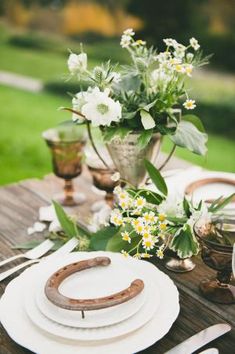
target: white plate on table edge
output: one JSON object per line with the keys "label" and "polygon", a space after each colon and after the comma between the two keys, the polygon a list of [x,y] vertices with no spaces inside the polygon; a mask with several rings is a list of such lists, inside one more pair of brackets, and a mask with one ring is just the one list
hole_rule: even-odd
{"label": "white plate on table edge", "polygon": [[[43,274],[43,278],[35,289],[32,295],[35,299],[36,305],[40,312],[50,320],[66,326],[81,328],[97,328],[112,325],[123,321],[137,313],[144,304],[146,297],[146,288],[150,285],[146,283],[142,292],[134,298],[122,304],[108,308],[94,311],[85,311],[85,319],[82,319],[80,311],[72,311],[60,308],[49,301],[46,296],[44,290],[45,284],[48,278],[48,274]],[[91,268],[85,272],[79,272],[74,274],[61,284],[60,290],[64,295],[73,298],[78,295],[77,288],[80,290],[79,298],[86,298],[106,296],[109,294],[120,291],[129,286],[132,281],[136,278],[135,274],[121,264],[117,264],[117,260],[112,260],[111,264],[106,267]],[[75,262],[80,260],[79,254],[71,254],[62,265]],[[88,289],[84,291],[84,282],[89,279],[86,285]],[[95,293],[98,287],[103,287],[103,289],[98,289],[98,293]],[[119,282],[116,280],[120,274]],[[60,262],[60,266],[56,267],[56,271],[61,266]],[[76,283],[75,277],[77,278],[78,282]],[[89,284],[91,284],[91,289],[89,288]],[[97,277],[97,270],[98,272],[99,277]],[[114,269],[117,273],[115,274]]]}
{"label": "white plate on table edge", "polygon": [[[109,341],[89,342],[69,341],[56,339],[39,330],[28,318],[24,310],[22,299],[22,290],[21,282],[30,273],[41,265],[36,265],[25,271],[17,278],[12,281],[7,287],[5,293],[2,297],[0,303],[0,319],[5,329],[11,338],[20,345],[39,354],[50,354],[55,351],[58,354],[74,354],[75,351],[79,351],[79,354],[102,354],[119,353],[126,354],[135,353],[144,349],[152,345],[166,335],[179,314],[179,297],[177,289],[172,280],[164,273],[159,270],[152,264],[142,261],[131,259],[132,262],[145,263],[148,269],[148,273],[152,278],[154,282],[161,283],[160,292],[164,300],[158,310],[156,315],[146,325],[126,336],[120,337],[118,339]],[[99,256],[109,256],[113,253],[107,252],[93,252],[86,255]]]}

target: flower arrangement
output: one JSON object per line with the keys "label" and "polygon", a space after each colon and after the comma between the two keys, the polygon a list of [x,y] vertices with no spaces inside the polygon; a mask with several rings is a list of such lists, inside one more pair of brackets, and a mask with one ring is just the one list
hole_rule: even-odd
{"label": "flower arrangement", "polygon": [[138,258],[149,258],[155,255],[160,259],[164,257],[164,252],[168,248],[176,252],[180,258],[186,258],[195,255],[199,252],[199,245],[194,230],[196,223],[198,227],[207,227],[212,221],[214,217],[218,217],[218,212],[228,204],[234,196],[234,194],[225,199],[219,198],[209,205],[201,201],[196,205],[185,198],[175,199],[168,195],[167,187],[164,180],[158,170],[147,160],[145,160],[146,168],[157,190],[157,193],[143,188],[135,189],[131,187],[124,189],[119,186],[115,187],[115,193],[117,202],[116,207],[109,216],[105,226],[102,226],[96,233],[90,233],[79,225],[76,220],[68,218],[59,204],[54,203],[57,216],[64,231],[63,238],[77,236],[80,242],[80,248],[90,250],[104,250],[116,252],[120,252],[125,256],[132,256]]}
{"label": "flower arrangement", "polygon": [[146,41],[134,39],[135,32],[131,29],[126,29],[121,38],[121,47],[127,50],[130,56],[130,64],[125,66],[114,65],[109,61],[89,70],[87,56],[81,47],[81,54],[70,53],[68,63],[70,74],[78,79],[80,90],[72,99],[73,120],[78,124],[90,124],[95,127],[102,127],[104,142],[108,142],[117,136],[122,138],[134,131],[141,132],[138,141],[139,148],[145,148],[154,133],[158,132],[162,135],[168,135],[175,145],[187,148],[197,154],[205,154],[207,137],[200,120],[197,116],[190,114],[181,116],[181,109],[192,110],[197,106],[195,100],[189,96],[186,83],[187,79],[192,77],[195,68],[208,63],[208,57],[203,58],[199,43],[195,38],[191,38],[187,47],[173,39],[169,38],[163,40],[166,46],[165,51],[159,52],[152,47],[147,47]]}

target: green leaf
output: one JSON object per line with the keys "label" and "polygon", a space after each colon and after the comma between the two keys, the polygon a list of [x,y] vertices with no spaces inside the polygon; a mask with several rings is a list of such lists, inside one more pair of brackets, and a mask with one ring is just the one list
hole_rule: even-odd
{"label": "green leaf", "polygon": [[183,206],[185,213],[188,218],[191,216],[190,207],[189,203],[185,197],[184,196],[183,202]]}
{"label": "green leaf", "polygon": [[182,116],[182,120],[184,120],[192,123],[199,131],[204,133],[205,131],[205,129],[202,122],[199,117],[198,117],[195,115],[190,114]]}
{"label": "green leaf", "polygon": [[53,201],[53,203],[57,217],[63,230],[67,236],[68,235],[70,237],[78,236],[78,231],[75,222],[73,222],[65,212],[61,205],[55,201]]}
{"label": "green leaf", "polygon": [[160,173],[153,164],[149,161],[145,159],[144,161],[145,167],[152,181],[159,191],[165,196],[167,196],[168,191],[167,188],[164,178],[162,177]]}
{"label": "green leaf", "polygon": [[143,109],[140,110],[141,122],[145,130],[153,129],[156,125],[156,124],[153,118],[150,113]]}
{"label": "green leaf", "polygon": [[108,226],[99,230],[95,233],[91,235],[90,246],[91,249],[94,250],[105,250],[108,242],[111,238],[112,237],[119,231],[119,227],[112,226]]}
{"label": "green leaf", "polygon": [[191,122],[185,121],[181,121],[178,125],[175,134],[169,136],[170,139],[178,146],[187,148],[190,151],[197,154],[201,155],[205,155],[207,151],[206,143],[207,143],[208,138],[207,134],[203,133],[196,128]]}
{"label": "green leaf", "polygon": [[183,259],[197,254],[199,250],[199,245],[195,237],[192,233],[189,225],[185,224],[186,225],[177,232],[173,237],[169,247],[174,251],[176,252],[179,257]]}
{"label": "green leaf", "polygon": [[222,209],[228,204],[229,204],[234,197],[235,195],[235,193],[232,194],[228,197],[224,199],[220,202],[220,201],[215,205],[211,205],[208,210],[213,213],[218,211]]}
{"label": "green leaf", "polygon": [[121,138],[123,140],[130,132],[130,128],[124,127],[116,127],[112,128],[106,128],[105,132],[103,134],[103,138],[104,142],[110,142],[113,138],[117,136]]}
{"label": "green leaf", "polygon": [[153,132],[153,130],[151,129],[147,130],[144,130],[139,137],[137,142],[138,146],[140,149],[144,149],[148,144],[152,136]]}
{"label": "green leaf", "polygon": [[133,190],[135,189],[127,189],[127,191],[132,197],[136,197],[135,196],[138,191],[138,196],[141,196],[146,199],[147,202],[153,204],[159,205],[163,200],[164,199],[161,195],[149,190],[143,189]]}
{"label": "green leaf", "polygon": [[[13,249],[18,249],[27,250],[32,249],[37,246],[41,244],[44,241],[40,240],[32,240],[30,241],[25,243],[17,244],[11,247]],[[60,239],[53,239],[54,245],[51,249],[51,251],[55,251],[61,247],[64,243],[64,241]]]}
{"label": "green leaf", "polygon": [[123,240],[121,236],[121,230],[123,231],[127,229],[125,228],[123,229],[122,229],[109,240],[106,247],[106,251],[117,252],[121,252],[119,251],[124,250],[128,252],[130,250],[138,244],[141,238],[141,236],[136,234],[132,234],[131,238],[132,240],[130,244],[126,241]]}

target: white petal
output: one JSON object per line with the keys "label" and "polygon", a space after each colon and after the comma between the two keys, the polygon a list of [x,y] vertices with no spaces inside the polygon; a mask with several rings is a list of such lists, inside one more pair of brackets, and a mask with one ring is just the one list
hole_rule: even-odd
{"label": "white petal", "polygon": [[35,222],[33,227],[36,233],[37,232],[41,232],[45,230],[46,229],[46,225],[43,223],[39,222]]}

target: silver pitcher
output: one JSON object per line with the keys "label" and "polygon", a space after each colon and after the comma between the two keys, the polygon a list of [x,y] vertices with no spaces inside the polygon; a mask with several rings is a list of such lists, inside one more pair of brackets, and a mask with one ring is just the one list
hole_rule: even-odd
{"label": "silver pitcher", "polygon": [[143,150],[138,147],[137,141],[141,133],[142,132],[132,132],[123,139],[118,138],[120,137],[115,137],[111,142],[107,143],[107,148],[109,152],[115,166],[120,173],[121,174],[121,178],[127,181],[134,186],[137,187],[142,183],[144,183],[146,178],[146,170],[144,166],[144,159],[148,159],[152,162],[154,162],[158,155],[160,150],[161,144],[161,133],[155,133],[148,144]]}

